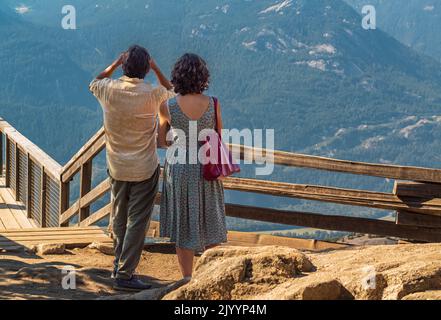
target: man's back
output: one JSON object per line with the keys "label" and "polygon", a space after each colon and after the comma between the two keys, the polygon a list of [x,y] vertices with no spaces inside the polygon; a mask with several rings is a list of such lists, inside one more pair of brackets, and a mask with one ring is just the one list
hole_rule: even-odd
{"label": "man's back", "polygon": [[107,141],[107,158],[109,171],[113,179],[121,181],[137,182],[149,179],[155,172],[159,163],[157,153],[156,137],[157,127],[157,117],[161,103],[173,96],[172,92],[161,86],[154,88],[140,79],[124,76],[118,80],[106,79],[92,81],[90,88],[99,101],[103,109],[104,117],[104,124]]}

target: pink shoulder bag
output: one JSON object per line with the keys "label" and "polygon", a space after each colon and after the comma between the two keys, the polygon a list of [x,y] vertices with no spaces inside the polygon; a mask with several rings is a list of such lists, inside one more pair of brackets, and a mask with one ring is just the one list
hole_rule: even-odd
{"label": "pink shoulder bag", "polygon": [[[207,155],[209,159],[208,163],[203,165],[203,175],[206,180],[210,181],[214,181],[220,178],[224,178],[240,172],[240,168],[239,165],[233,162],[232,155],[228,147],[223,143],[222,139],[222,135],[219,131],[218,124],[218,119],[217,115],[219,106],[217,98],[213,98],[214,102],[215,116],[215,128],[216,134],[212,135],[207,138],[206,142],[208,145],[209,150],[206,155]],[[210,154],[212,150],[217,150],[217,156]]]}

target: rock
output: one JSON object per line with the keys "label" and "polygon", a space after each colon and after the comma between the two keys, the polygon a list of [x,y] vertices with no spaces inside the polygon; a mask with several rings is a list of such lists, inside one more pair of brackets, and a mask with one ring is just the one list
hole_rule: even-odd
{"label": "rock", "polygon": [[95,250],[96,250],[106,255],[113,256],[114,254],[114,247],[112,246],[100,243],[93,243],[87,247],[90,249]]}
{"label": "rock", "polygon": [[441,300],[441,290],[438,290],[434,291],[428,291],[411,294],[404,297],[403,298],[402,300]]}
{"label": "rock", "polygon": [[235,248],[216,248],[205,253],[197,263],[193,279],[190,283],[166,295],[163,300],[201,300],[228,299],[239,300],[246,299],[259,300],[328,300],[351,299],[363,300],[440,299],[441,291],[441,244],[407,244],[397,245],[358,247],[321,253],[308,253],[308,257],[297,250],[279,247]]}
{"label": "rock", "polygon": [[331,275],[327,275],[311,282],[307,277],[303,279],[297,279],[293,281],[289,281],[286,283],[275,288],[275,289],[268,292],[264,295],[258,296],[254,299],[261,300],[346,300],[353,299],[353,296],[344,288],[342,284]]}
{"label": "rock", "polygon": [[165,300],[225,300],[247,298],[272,289],[278,285],[288,280],[299,276],[306,272],[314,272],[314,266],[305,255],[298,250],[282,247],[238,248],[222,247],[207,251],[197,263],[193,280],[188,284],[164,297]]}
{"label": "rock", "polygon": [[136,300],[141,301],[156,300],[160,300],[167,294],[178,289],[189,282],[184,279],[177,282],[171,284],[167,286],[144,291],[134,294],[121,295],[106,297],[98,300]]}
{"label": "rock", "polygon": [[39,255],[61,255],[66,253],[66,246],[63,244],[41,244],[39,245],[30,247],[27,252],[34,253],[35,253]]}

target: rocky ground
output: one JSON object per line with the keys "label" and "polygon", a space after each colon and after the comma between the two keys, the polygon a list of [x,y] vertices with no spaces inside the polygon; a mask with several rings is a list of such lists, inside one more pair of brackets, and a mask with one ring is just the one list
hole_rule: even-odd
{"label": "rocky ground", "polygon": [[[414,300],[441,299],[441,244],[404,244],[394,245],[366,246],[325,252],[303,252],[283,247],[260,247],[256,248],[222,247],[207,252],[196,261],[196,271],[193,280],[188,284],[176,282],[180,277],[173,248],[163,246],[144,252],[138,272],[145,275],[144,279],[154,285],[154,289],[136,294],[123,294],[113,291],[109,277],[112,266],[112,257],[102,248],[77,249],[61,255],[15,254],[3,255],[0,261],[0,299],[200,299],[377,299],[392,300],[409,299]],[[62,268],[67,265],[73,265],[77,270],[77,290],[64,290],[61,285],[63,279]]]}

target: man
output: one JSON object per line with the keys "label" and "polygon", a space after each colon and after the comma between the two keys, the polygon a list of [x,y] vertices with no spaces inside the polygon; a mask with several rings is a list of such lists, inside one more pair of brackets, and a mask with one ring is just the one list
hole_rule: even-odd
{"label": "man", "polygon": [[[115,250],[115,262],[112,276],[115,280],[115,289],[122,290],[137,291],[151,288],[133,275],[139,263],[144,245],[145,233],[153,211],[155,198],[157,194],[160,172],[157,150],[156,138],[157,128],[157,118],[160,106],[163,102],[174,96],[171,83],[163,74],[145,48],[135,45],[122,55],[90,84],[90,89],[99,101],[103,109],[106,140],[107,162],[110,176],[113,208],[112,224]],[[155,88],[143,81],[150,70],[154,71],[161,86]],[[116,80],[111,79],[112,73],[122,65],[124,76]]]}

